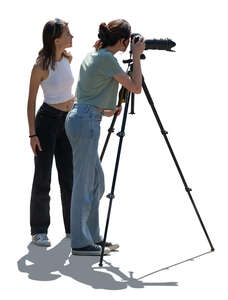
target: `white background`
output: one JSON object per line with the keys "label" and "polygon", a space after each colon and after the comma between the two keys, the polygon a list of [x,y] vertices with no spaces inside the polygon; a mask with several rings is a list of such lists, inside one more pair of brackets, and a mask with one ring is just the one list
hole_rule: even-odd
{"label": "white background", "polygon": [[[225,1],[177,1],[162,0],[158,1],[66,1],[23,1],[8,1],[1,5],[0,19],[1,27],[1,153],[0,157],[1,175],[1,293],[6,300],[18,296],[27,299],[55,299],[89,297],[97,299],[133,297],[139,299],[227,299],[226,283],[227,273],[227,145],[227,55],[228,51],[227,34],[227,13]],[[72,51],[73,57],[72,68],[76,81],[81,61],[97,39],[98,24],[124,17],[132,26],[132,31],[141,33],[147,39],[169,37],[177,43],[176,52],[156,51],[147,51],[142,67],[146,82],[164,127],[169,132],[168,136],[188,184],[193,190],[192,194],[216,251],[194,260],[160,272],[156,271],[211,250],[177,172],[144,93],[136,96],[136,116],[129,115],[124,140],[108,236],[109,241],[121,243],[120,251],[105,258],[105,269],[98,269],[98,258],[79,258],[70,256],[70,242],[64,238],[59,189],[55,165],[53,169],[51,196],[51,225],[49,231],[52,247],[46,250],[30,246],[29,209],[30,194],[33,175],[33,157],[29,144],[26,110],[30,72],[42,43],[42,30],[45,22],[56,17],[66,20],[74,37]],[[119,138],[114,134],[109,145],[103,164],[106,180],[106,195],[110,192],[116,153]],[[104,197],[101,204],[101,228],[104,229],[108,200]],[[105,118],[102,122],[101,150],[111,119]],[[116,56],[120,62],[129,56],[127,52]],[[40,90],[37,99],[37,108],[42,104],[42,94]],[[116,125],[116,133],[120,128],[122,115]]]}

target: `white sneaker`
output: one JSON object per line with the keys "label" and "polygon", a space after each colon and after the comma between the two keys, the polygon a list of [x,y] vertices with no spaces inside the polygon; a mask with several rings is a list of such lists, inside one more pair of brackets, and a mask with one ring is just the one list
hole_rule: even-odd
{"label": "white sneaker", "polygon": [[46,233],[38,233],[40,234],[36,234],[32,236],[32,243],[33,243],[38,246],[48,247],[51,246],[50,240],[48,238]]}
{"label": "white sneaker", "polygon": [[[105,245],[105,249],[106,247],[110,249],[110,251],[114,251],[118,249],[120,247],[119,244],[113,244],[110,242],[106,242]],[[97,243],[96,244],[102,247],[103,243],[103,241],[101,241]]]}

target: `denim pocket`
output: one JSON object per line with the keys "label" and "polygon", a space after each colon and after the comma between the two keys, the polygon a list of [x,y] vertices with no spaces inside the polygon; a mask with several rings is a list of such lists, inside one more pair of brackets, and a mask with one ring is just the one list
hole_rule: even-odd
{"label": "denim pocket", "polygon": [[71,116],[69,115],[66,120],[65,125],[66,130],[67,134],[71,136],[73,138],[89,138],[89,139],[94,137],[94,132],[91,119],[81,118],[81,117],[77,115],[73,115]]}

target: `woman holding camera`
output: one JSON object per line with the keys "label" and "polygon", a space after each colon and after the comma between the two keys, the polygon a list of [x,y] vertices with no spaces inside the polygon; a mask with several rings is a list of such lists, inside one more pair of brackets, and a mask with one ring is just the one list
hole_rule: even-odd
{"label": "woman holding camera", "polygon": [[[73,174],[74,178],[71,205],[71,236],[72,254],[77,255],[100,255],[101,251],[102,239],[100,235],[99,224],[99,202],[104,192],[104,176],[98,155],[98,144],[100,133],[100,124],[102,116],[111,117],[116,113],[119,115],[121,111],[121,107],[116,107],[116,100],[119,82],[131,92],[137,93],[141,93],[142,78],[140,62],[140,56],[145,47],[143,37],[136,43],[132,42],[132,47],[134,66],[133,74],[131,78],[123,71],[114,55],[119,51],[124,52],[127,48],[130,40],[131,32],[131,28],[128,22],[121,19],[111,21],[108,25],[101,23],[99,27],[99,39],[95,44],[95,49],[85,57],[81,65],[76,94],[76,101],[67,116],[65,124],[66,132],[71,144],[73,152]],[[108,254],[112,250],[116,249],[120,246],[106,243],[104,254]]]}
{"label": "woman holding camera", "polygon": [[[43,47],[39,53],[38,57],[31,74],[27,110],[28,116],[30,144],[35,157],[35,171],[32,188],[30,210],[30,221],[32,238],[32,242],[39,246],[51,246],[47,234],[50,223],[49,205],[50,199],[49,193],[50,189],[53,155],[55,157],[60,187],[64,223],[66,235],[70,235],[70,205],[73,180],[72,151],[71,146],[65,132],[64,124],[67,113],[71,109],[74,99],[71,90],[74,79],[71,70],[70,65],[72,58],[71,54],[65,51],[66,48],[72,47],[72,37],[67,23],[59,19],[55,19],[46,23],[43,30]],[[35,118],[36,99],[39,86],[43,87],[44,101]]]}

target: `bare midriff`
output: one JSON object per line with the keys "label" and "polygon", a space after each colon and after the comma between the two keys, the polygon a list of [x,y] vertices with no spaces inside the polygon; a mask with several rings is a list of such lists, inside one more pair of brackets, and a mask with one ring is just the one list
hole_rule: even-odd
{"label": "bare midriff", "polygon": [[75,98],[73,96],[73,98],[64,102],[56,104],[48,104],[51,106],[59,110],[67,112],[70,111],[74,102]]}

